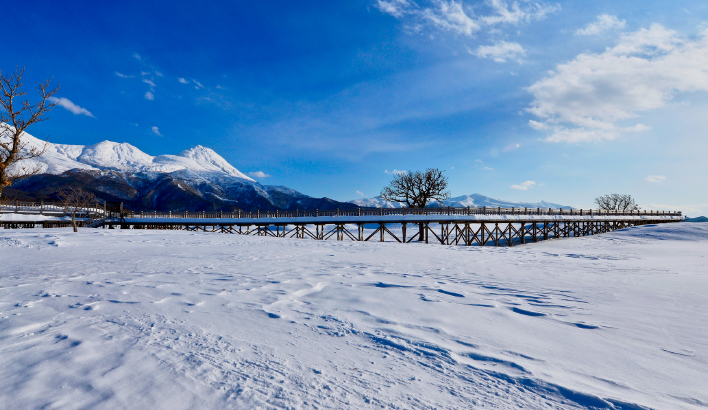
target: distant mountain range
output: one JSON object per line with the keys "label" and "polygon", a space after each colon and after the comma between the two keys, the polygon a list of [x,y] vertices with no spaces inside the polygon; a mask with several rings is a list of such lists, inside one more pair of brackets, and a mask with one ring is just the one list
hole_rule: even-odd
{"label": "distant mountain range", "polygon": [[[441,202],[434,202],[428,205],[431,207],[484,207],[484,206],[492,208],[500,207],[505,208],[536,208],[573,209],[572,207],[544,201],[533,203],[519,203],[506,201],[493,198],[479,194],[474,194],[455,197]],[[359,199],[348,201],[351,203],[363,207],[386,208],[402,208],[402,204],[384,200],[380,197]]]}
{"label": "distant mountain range", "polygon": [[[248,211],[260,210],[331,209],[353,209],[355,205],[326,198],[313,198],[287,187],[262,185],[239,171],[213,150],[198,145],[177,155],[165,155],[151,156],[129,144],[105,141],[92,145],[48,144],[44,155],[36,159],[26,160],[24,166],[40,166],[41,174],[19,181],[3,192],[3,197],[14,197],[24,200],[54,199],[59,191],[70,186],[78,186],[92,192],[102,200],[123,202],[128,209],[139,210],[211,211],[216,210],[231,211],[237,209]],[[44,142],[26,133],[22,141],[27,143],[27,148],[44,146]]]}
{"label": "distant mountain range", "polygon": [[686,222],[708,222],[708,217],[704,216],[701,216],[697,217],[691,218],[687,218],[683,221]]}
{"label": "distant mountain range", "polygon": [[[105,141],[90,145],[47,144],[45,154],[39,158],[25,161],[24,166],[39,166],[41,173],[17,182],[3,191],[3,197],[24,200],[53,200],[60,191],[69,187],[80,187],[95,194],[101,200],[123,202],[126,208],[134,210],[213,211],[254,210],[353,209],[359,207],[394,208],[402,205],[385,201],[378,197],[341,202],[326,198],[314,198],[284,186],[263,185],[242,173],[214,151],[199,145],[175,155],[150,156],[130,144]],[[554,208],[570,209],[571,207],[546,202],[532,203],[514,203],[474,194],[452,198],[429,206],[479,207]],[[23,138],[27,148],[44,146],[44,142],[26,133]],[[0,141],[8,138],[0,135]]]}

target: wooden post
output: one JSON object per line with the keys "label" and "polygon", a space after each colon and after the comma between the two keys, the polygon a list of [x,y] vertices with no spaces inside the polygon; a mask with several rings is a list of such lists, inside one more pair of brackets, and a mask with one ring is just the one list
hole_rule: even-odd
{"label": "wooden post", "polygon": [[407,223],[404,222],[402,225],[402,232],[403,242],[405,245],[406,241],[406,235]]}

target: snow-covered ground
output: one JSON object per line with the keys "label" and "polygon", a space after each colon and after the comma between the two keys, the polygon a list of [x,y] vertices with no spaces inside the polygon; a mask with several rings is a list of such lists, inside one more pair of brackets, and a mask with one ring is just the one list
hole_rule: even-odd
{"label": "snow-covered ground", "polygon": [[263,408],[620,408],[695,409],[708,407],[708,223],[678,223],[634,228],[591,237],[556,240],[509,248],[320,241],[172,231],[82,229],[77,235],[65,229],[0,230],[0,408],[124,409]]}
{"label": "snow-covered ground", "polygon": [[34,221],[57,220],[71,220],[71,217],[65,216],[60,217],[58,216],[31,214],[7,213],[0,213],[0,221]]}

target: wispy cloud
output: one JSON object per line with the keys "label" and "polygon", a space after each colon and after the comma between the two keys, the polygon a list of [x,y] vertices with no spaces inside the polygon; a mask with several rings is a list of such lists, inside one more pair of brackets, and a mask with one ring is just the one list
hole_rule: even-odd
{"label": "wispy cloud", "polygon": [[143,82],[151,86],[151,88],[152,88],[156,87],[156,85],[153,81],[146,79],[142,79]]}
{"label": "wispy cloud", "polygon": [[199,81],[192,79],[192,81],[195,85],[195,89],[199,89],[204,87]]}
{"label": "wispy cloud", "polygon": [[132,57],[140,61],[142,61],[141,56],[136,52],[135,51],[132,55]]}
{"label": "wispy cloud", "polygon": [[570,62],[558,65],[548,76],[528,88],[535,98],[528,110],[542,121],[529,121],[531,128],[550,132],[546,142],[595,142],[616,139],[624,133],[645,131],[651,128],[639,123],[629,126],[621,126],[616,123],[639,117],[643,113],[664,107],[679,93],[708,91],[708,73],[705,69],[708,64],[708,30],[703,31],[696,39],[686,39],[659,24],[652,24],[650,28],[623,34],[615,46],[597,54],[584,52]]}
{"label": "wispy cloud", "polygon": [[116,70],[115,72],[114,72],[116,75],[117,76],[121,78],[132,78],[135,77],[131,75],[127,75],[117,72]]}
{"label": "wispy cloud", "polygon": [[523,56],[526,52],[519,43],[501,41],[491,46],[479,46],[472,54],[482,58],[491,58],[496,62],[502,63],[507,61],[508,59],[515,60],[520,62],[519,56]]}
{"label": "wispy cloud", "polygon": [[396,175],[405,174],[408,172],[404,170],[400,170],[394,169],[390,171],[388,170],[384,170],[385,174]]}
{"label": "wispy cloud", "polygon": [[666,180],[666,178],[665,176],[655,175],[650,175],[645,179],[649,182],[654,183],[660,183]]}
{"label": "wispy cloud", "polygon": [[500,25],[517,25],[523,22],[542,19],[560,9],[559,5],[540,2],[509,0],[487,0],[483,4],[473,7],[457,0],[432,0],[427,2],[412,0],[377,0],[376,7],[381,11],[399,19],[410,19],[412,24],[418,26],[432,26],[438,29],[455,33],[459,35],[472,36],[483,29],[491,29]]}
{"label": "wispy cloud", "polygon": [[525,181],[520,184],[511,186],[511,189],[522,190],[527,190],[534,187],[537,183],[534,181]]}
{"label": "wispy cloud", "polygon": [[365,197],[365,194],[362,192],[357,190],[356,193],[358,196]]}
{"label": "wispy cloud", "polygon": [[255,178],[267,178],[272,176],[261,171],[256,171],[254,172],[249,172],[248,175]]}
{"label": "wispy cloud", "polygon": [[144,96],[145,99],[148,100],[154,100],[154,95],[151,91],[147,91]]}
{"label": "wispy cloud", "polygon": [[184,78],[180,78],[182,77],[178,78],[178,81],[183,84],[187,84],[190,82]]}
{"label": "wispy cloud", "polygon": [[53,103],[55,103],[59,106],[71,112],[76,115],[85,115],[90,117],[95,118],[93,114],[90,111],[75,104],[70,100],[63,97],[59,98],[55,97],[49,97],[48,100]]}
{"label": "wispy cloud", "polygon": [[152,128],[151,126],[151,131],[156,135],[163,137],[163,133],[162,135],[157,126],[153,126]]}
{"label": "wispy cloud", "polygon": [[625,28],[626,24],[626,20],[619,20],[616,16],[607,14],[602,14],[593,22],[587,25],[585,28],[576,30],[575,35],[597,35],[612,30],[620,30]]}

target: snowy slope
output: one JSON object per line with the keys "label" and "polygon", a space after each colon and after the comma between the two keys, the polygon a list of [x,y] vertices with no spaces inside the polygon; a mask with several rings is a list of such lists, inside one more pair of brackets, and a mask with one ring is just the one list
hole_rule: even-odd
{"label": "snowy slope", "polygon": [[487,248],[388,243],[331,242],[176,231],[81,230],[77,235],[67,230],[3,230],[0,237],[0,409],[32,408],[93,409],[274,409],[465,409],[469,408],[588,409],[704,409],[708,401],[708,300],[708,273],[705,268],[708,224],[674,224],[633,228],[590,237],[550,241],[511,248]]}
{"label": "snowy slope", "polygon": [[[465,195],[451,198],[440,203],[433,203],[428,206],[435,207],[441,206],[462,207],[483,207],[522,208],[526,207],[531,208],[535,208],[572,209],[572,207],[544,201],[536,203],[518,203],[496,199],[479,194],[473,194],[471,195]],[[380,197],[366,198],[348,201],[362,207],[385,208],[399,208],[404,206],[402,204],[384,200]]]}
{"label": "snowy slope", "polygon": [[[96,144],[86,146],[48,143],[46,152],[41,158],[25,161],[29,164],[34,163],[41,167],[42,173],[59,174],[72,169],[89,170],[111,170],[134,173],[171,173],[184,170],[187,174],[221,175],[251,182],[256,182],[235,168],[213,150],[199,145],[176,155],[166,155],[152,156],[127,143],[119,143],[108,141],[104,141]],[[30,147],[42,147],[46,143],[26,133],[22,139]],[[3,136],[0,140],[8,138]]]}

